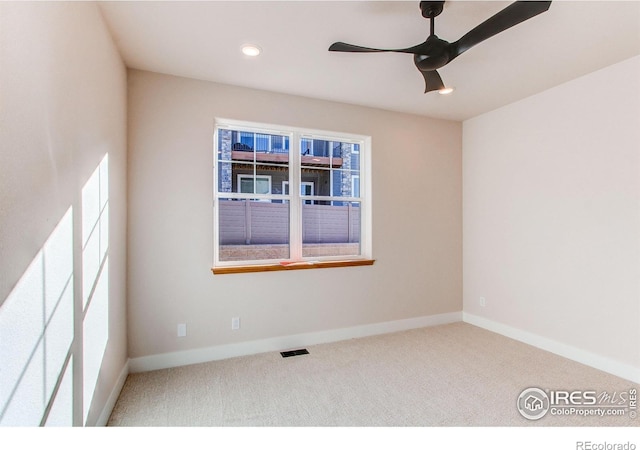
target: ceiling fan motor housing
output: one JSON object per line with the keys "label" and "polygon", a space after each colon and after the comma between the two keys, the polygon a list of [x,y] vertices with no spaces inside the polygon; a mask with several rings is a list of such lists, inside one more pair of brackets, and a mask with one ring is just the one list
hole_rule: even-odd
{"label": "ceiling fan motor housing", "polygon": [[444,5],[445,1],[421,1],[419,6],[422,12],[422,16],[426,18],[432,18],[438,16],[443,10]]}
{"label": "ceiling fan motor housing", "polygon": [[423,45],[423,49],[421,49],[420,54],[414,54],[414,61],[420,70],[436,70],[442,67],[448,63],[450,59],[449,52],[449,43],[441,39],[434,35],[431,35]]}

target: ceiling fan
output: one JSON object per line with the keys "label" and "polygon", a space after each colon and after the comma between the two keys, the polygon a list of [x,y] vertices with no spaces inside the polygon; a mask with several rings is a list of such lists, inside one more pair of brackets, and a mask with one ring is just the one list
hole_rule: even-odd
{"label": "ceiling fan", "polygon": [[424,93],[444,89],[445,86],[437,70],[477,44],[501,32],[548,10],[552,1],[516,1],[474,28],[455,42],[448,42],[437,37],[434,32],[435,17],[442,12],[445,1],[421,1],[419,5],[422,12],[423,17],[430,19],[430,35],[424,42],[412,47],[401,49],[378,49],[358,46],[341,42],[336,42],[329,47],[329,51],[342,52],[393,52],[414,54],[414,64],[423,75],[426,85]]}

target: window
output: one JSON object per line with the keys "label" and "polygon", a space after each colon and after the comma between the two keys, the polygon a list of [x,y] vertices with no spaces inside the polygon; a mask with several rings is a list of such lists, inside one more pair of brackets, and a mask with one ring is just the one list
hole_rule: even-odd
{"label": "window", "polygon": [[271,176],[258,176],[246,175],[238,174],[238,192],[251,194],[255,193],[262,194],[269,194],[271,191]]}
{"label": "window", "polygon": [[277,264],[285,262],[334,261],[371,258],[371,194],[367,189],[370,137],[323,132],[224,120],[219,120],[215,126],[214,197],[214,267]]}

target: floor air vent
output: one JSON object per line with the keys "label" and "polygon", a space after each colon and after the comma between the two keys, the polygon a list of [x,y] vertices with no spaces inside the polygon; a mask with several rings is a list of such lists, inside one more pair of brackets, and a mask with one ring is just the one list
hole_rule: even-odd
{"label": "floor air vent", "polygon": [[305,349],[297,349],[299,350],[295,350],[280,352],[283,358],[307,354],[309,354],[309,352]]}

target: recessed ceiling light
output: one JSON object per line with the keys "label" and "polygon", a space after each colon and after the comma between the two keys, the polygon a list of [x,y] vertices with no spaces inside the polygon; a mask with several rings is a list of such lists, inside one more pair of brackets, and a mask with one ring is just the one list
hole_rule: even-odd
{"label": "recessed ceiling light", "polygon": [[448,87],[444,88],[443,88],[438,91],[440,95],[446,95],[451,94],[454,90],[454,88]]}
{"label": "recessed ceiling light", "polygon": [[243,54],[247,56],[254,56],[252,57],[258,56],[261,52],[261,48],[255,45],[243,45],[242,50]]}

